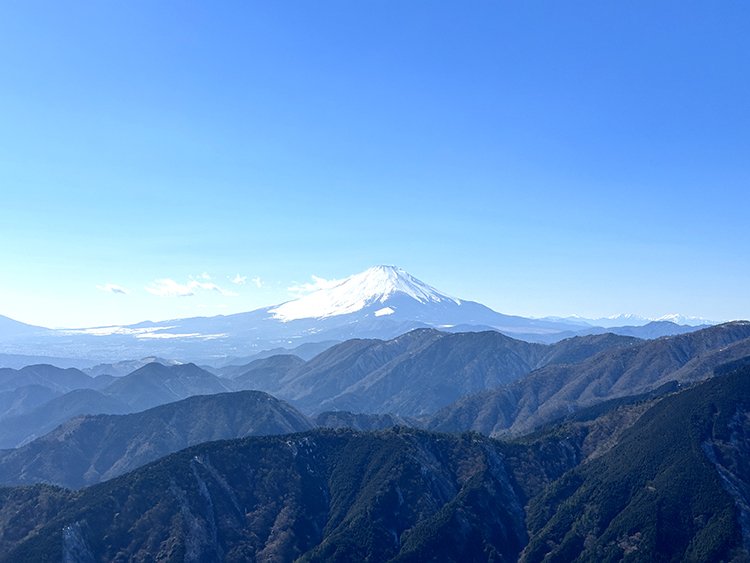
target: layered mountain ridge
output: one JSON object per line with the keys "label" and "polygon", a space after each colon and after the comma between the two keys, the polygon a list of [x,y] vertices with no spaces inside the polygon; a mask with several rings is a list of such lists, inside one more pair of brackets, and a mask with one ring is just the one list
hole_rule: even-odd
{"label": "layered mountain ridge", "polygon": [[[40,366],[0,372],[6,402],[14,412],[35,401],[40,388],[59,395],[36,409],[48,416],[70,415],[69,405],[106,400],[127,412],[159,402],[170,402],[135,414],[86,416],[73,419],[18,448],[0,453],[0,482],[33,484],[26,487],[0,488],[0,561],[161,559],[221,561],[239,560],[508,561],[657,559],[662,560],[746,560],[750,555],[750,535],[746,529],[750,483],[746,462],[750,453],[750,322],[735,322],[651,341],[609,334],[574,337],[551,346],[519,341],[494,331],[453,334],[422,328],[389,340],[355,339],[334,346],[307,361],[288,354],[259,359],[212,374],[193,364],[148,364],[122,377]],[[370,414],[333,410],[311,419],[284,402],[259,391],[224,391],[258,385],[273,386],[310,413],[331,405],[360,405]],[[407,413],[426,413],[453,396],[459,398],[436,413],[413,418]],[[0,420],[3,433],[18,425],[17,413]],[[78,487],[103,482],[74,492],[37,483],[52,482]],[[235,439],[243,435],[284,435]],[[465,430],[505,437],[500,440]]]}
{"label": "layered mountain ridge", "polygon": [[0,489],[0,561],[187,559],[210,561],[425,561],[543,561],[660,560],[743,561],[750,557],[750,537],[745,527],[750,474],[745,463],[750,452],[748,359],[716,370],[716,376],[687,390],[608,409],[575,425],[569,422],[522,441],[507,443],[472,434],[448,435],[403,428],[364,433],[347,430],[316,430],[298,434],[203,443],[173,454],[124,475],[77,492],[42,485]]}
{"label": "layered mountain ridge", "polygon": [[[718,364],[750,354],[750,324],[738,321],[682,335],[647,341],[611,334],[574,337],[549,346],[516,340],[493,331],[474,333],[448,333],[423,328],[390,340],[354,339],[334,346],[307,361],[292,355],[278,355],[209,372],[193,364],[164,365],[152,362],[121,378],[102,373],[94,378],[76,369],[61,370],[52,366],[33,366],[18,370],[0,370],[0,447],[17,447],[39,437],[74,416],[89,414],[121,414],[135,412],[195,395],[260,389],[290,403],[310,417],[326,410],[421,419],[433,429],[451,431],[472,429],[485,433],[524,432],[570,411],[615,398],[650,391],[673,380],[687,383],[707,378]],[[363,429],[370,424],[361,419]]]}

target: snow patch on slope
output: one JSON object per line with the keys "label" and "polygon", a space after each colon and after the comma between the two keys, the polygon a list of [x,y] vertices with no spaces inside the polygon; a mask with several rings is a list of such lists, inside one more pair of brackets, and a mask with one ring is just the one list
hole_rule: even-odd
{"label": "snow patch on slope", "polygon": [[[460,300],[448,296],[412,276],[402,269],[394,266],[377,266],[360,273],[341,280],[333,280],[321,288],[295,300],[284,303],[269,310],[273,318],[286,322],[294,320],[310,318],[324,318],[353,313],[373,304],[384,303],[395,294],[405,295],[421,303],[433,303],[452,302],[460,306]],[[395,312],[392,308],[390,313],[384,312],[380,314],[391,314]],[[391,308],[385,307],[378,312]]]}
{"label": "snow patch on slope", "polygon": [[392,308],[390,307],[386,307],[375,311],[374,316],[379,317],[393,314],[396,311]]}

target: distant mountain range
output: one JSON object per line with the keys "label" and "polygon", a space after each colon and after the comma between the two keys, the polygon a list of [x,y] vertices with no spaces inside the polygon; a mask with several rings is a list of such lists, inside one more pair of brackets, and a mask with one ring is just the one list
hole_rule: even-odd
{"label": "distant mountain range", "polygon": [[74,368],[63,370],[50,365],[30,366],[21,370],[0,370],[0,389],[6,388],[6,392],[0,395],[0,405],[3,401],[15,407],[5,412],[0,412],[0,449],[19,446],[45,434],[72,417],[89,414],[122,414],[135,412],[196,395],[216,394],[234,390],[229,380],[220,378],[192,364],[165,366],[158,363],[150,363],[123,377],[115,377],[103,374],[93,378]]}
{"label": "distant mountain range", "polygon": [[[452,334],[429,329],[419,329],[388,341],[355,339],[336,345],[306,362],[295,355],[278,355],[255,360],[245,365],[220,368],[211,373],[191,363],[165,365],[153,361],[119,378],[93,369],[94,377],[74,368],[62,369],[48,365],[29,366],[20,370],[0,369],[0,418],[0,448],[17,447],[41,436],[72,417],[89,414],[121,414],[135,412],[195,395],[220,393],[237,390],[263,390],[291,402],[309,414],[333,409],[375,413],[395,412],[407,416],[428,414],[468,394],[513,381],[543,364],[578,361],[607,348],[632,345],[640,340],[610,334],[572,338],[553,345],[534,344],[516,340],[495,332]],[[124,365],[136,367],[140,362],[108,366],[119,369]]]}
{"label": "distant mountain range", "polygon": [[104,373],[92,377],[78,370],[50,366],[30,366],[21,370],[0,369],[0,448],[17,447],[31,442],[73,417],[81,415],[133,413],[193,396],[248,390],[265,391],[293,405],[309,416],[332,410],[326,418],[333,426],[348,425],[363,429],[384,427],[388,418],[448,431],[477,430],[487,434],[522,433],[578,409],[617,398],[651,391],[671,382],[687,383],[708,377],[716,365],[750,354],[750,323],[736,322],[653,341],[609,334],[575,337],[550,345],[524,342],[493,332],[451,334],[422,328],[390,340],[354,339],[334,346],[308,361],[292,355],[278,355],[255,360],[245,365],[220,368],[212,373],[193,364],[163,365],[154,361],[120,378]]}
{"label": "distant mountain range", "polygon": [[[750,324],[734,323],[652,342],[610,334],[575,337],[550,346],[518,341],[495,332],[452,334],[422,328],[391,340],[353,340],[335,346],[307,362],[293,355],[278,355],[223,369],[220,378],[192,364],[168,365],[150,363],[121,378],[102,374],[93,378],[77,370],[34,365],[20,370],[0,370],[0,407],[0,447],[21,446],[0,454],[0,482],[20,483],[44,481],[76,487],[113,476],[191,444],[212,439],[240,437],[252,433],[274,434],[321,426],[373,430],[402,425],[453,431],[478,430],[486,434],[499,433],[509,424],[529,431],[563,415],[637,393],[674,391],[677,381],[688,382],[708,377],[717,364],[750,353]],[[267,389],[316,415],[314,421],[283,402],[258,391],[226,392],[235,389]],[[581,395],[560,392],[570,388],[590,390]]]}
{"label": "distant mountain range", "polygon": [[607,317],[591,318],[587,318],[578,316],[560,317],[544,317],[543,320],[576,323],[586,326],[593,326],[605,328],[610,328],[626,326],[640,326],[655,322],[667,322],[687,326],[703,326],[717,324],[715,321],[699,317],[682,315],[677,313],[672,313],[655,318],[651,318],[633,314],[618,314]]}
{"label": "distant mountain range", "polygon": [[[63,330],[52,330],[28,325],[0,316],[0,364],[3,354],[12,356],[6,362],[18,362],[12,355],[46,356],[115,362],[150,356],[202,363],[219,366],[272,349],[301,349],[305,344],[338,342],[354,338],[392,338],[418,328],[430,328],[458,332],[491,330],[532,342],[555,342],[571,336],[609,332],[649,338],[690,331],[702,320],[670,315],[651,324],[645,319],[629,316],[606,319],[555,318],[537,319],[501,314],[477,302],[448,296],[396,266],[377,266],[355,275],[330,283],[297,299],[248,312],[224,316],[177,319],[159,322],[148,321],[132,325]],[[687,322],[690,326],[678,325],[671,321]]]}

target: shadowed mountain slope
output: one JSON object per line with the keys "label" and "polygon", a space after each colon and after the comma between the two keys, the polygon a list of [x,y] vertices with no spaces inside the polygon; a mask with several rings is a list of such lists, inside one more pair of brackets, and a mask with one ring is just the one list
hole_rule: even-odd
{"label": "shadowed mountain slope", "polygon": [[[144,410],[151,407],[176,401],[195,395],[222,393],[231,390],[221,379],[192,364],[167,366],[157,363],[151,363],[120,379],[102,375],[92,378],[75,370],[51,370],[54,375],[73,373],[76,382],[81,374],[85,379],[80,381],[102,388],[98,390],[86,388],[74,390],[52,399],[20,414],[3,418],[0,427],[0,448],[12,448],[42,436],[72,417],[93,414],[122,414]],[[17,371],[23,373],[26,369]]]}
{"label": "shadowed mountain slope", "polygon": [[22,484],[43,482],[76,488],[105,480],[129,471],[168,454],[198,443],[215,440],[248,436],[291,433],[311,429],[313,424],[292,407],[262,392],[246,391],[193,397],[134,414],[85,416],[70,420],[46,435],[20,448],[0,453],[0,484]]}
{"label": "shadowed mountain slope", "polygon": [[220,393],[232,390],[221,379],[191,363],[168,366],[153,362],[148,364],[124,377],[119,378],[106,387],[103,392],[108,395],[114,397],[127,404],[132,411],[139,411],[155,406],[180,400],[190,396]]}
{"label": "shadowed mountain slope", "polygon": [[0,392],[0,419],[10,416],[19,415],[28,412],[41,405],[61,395],[62,394],[42,385],[32,384],[16,388],[12,390]]}
{"label": "shadowed mountain slope", "polygon": [[0,448],[14,448],[42,436],[67,420],[74,417],[87,414],[110,413],[116,414],[129,412],[129,407],[124,403],[116,398],[105,395],[100,392],[89,389],[77,389],[49,401],[24,414],[4,418],[0,423]]}
{"label": "shadowed mountain slope", "polygon": [[91,388],[96,388],[97,384],[94,379],[77,369],[73,368],[64,369],[45,364],[27,366],[20,369],[0,368],[0,391],[9,391],[23,386],[34,385],[40,385],[60,393],[65,393],[74,389]]}
{"label": "shadowed mountain slope", "polygon": [[272,356],[256,360],[244,366],[236,366],[234,372],[229,372],[232,379],[231,386],[236,389],[268,389],[278,386],[279,381],[292,371],[300,369],[306,363],[302,359],[294,355],[285,354]]}

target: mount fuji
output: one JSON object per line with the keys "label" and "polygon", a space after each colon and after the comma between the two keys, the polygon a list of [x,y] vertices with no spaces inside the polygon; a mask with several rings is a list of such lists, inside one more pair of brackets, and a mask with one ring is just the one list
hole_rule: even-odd
{"label": "mount fuji", "polygon": [[313,289],[300,297],[283,303],[246,312],[223,316],[186,318],[157,322],[148,321],[132,325],[66,330],[25,331],[15,339],[1,339],[0,352],[20,354],[40,354],[114,361],[153,355],[219,364],[225,359],[247,357],[269,349],[293,349],[313,343],[332,343],[353,338],[373,338],[388,339],[418,328],[433,328],[455,332],[495,330],[519,339],[550,342],[578,334],[598,331],[569,319],[533,319],[502,314],[476,302],[449,296],[396,266],[380,265],[343,279],[330,281],[318,280]]}
{"label": "mount fuji", "polygon": [[[461,300],[446,295],[412,276],[404,270],[393,266],[384,266],[380,265],[344,279],[321,283],[320,289],[295,300],[284,303],[269,310],[274,318],[284,321],[298,320],[308,318],[325,318],[349,314],[367,310],[365,314],[371,313],[375,316],[383,316],[395,314],[399,307],[409,307],[417,314],[424,311],[426,305],[430,308],[440,304],[451,306],[462,304]],[[392,302],[400,299],[400,304]]]}
{"label": "mount fuji", "polygon": [[297,299],[265,309],[269,318],[289,325],[314,321],[317,326],[325,325],[346,327],[355,324],[359,326],[355,330],[379,331],[395,324],[406,323],[419,323],[426,326],[441,328],[452,328],[463,325],[472,326],[485,325],[512,332],[519,328],[532,332],[555,332],[561,329],[561,323],[540,321],[500,314],[485,306],[478,303],[450,296],[414,277],[404,270],[395,266],[380,265],[344,279],[321,283],[320,288]]}

